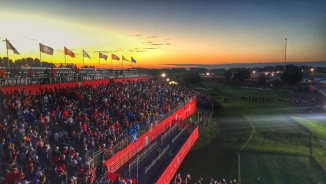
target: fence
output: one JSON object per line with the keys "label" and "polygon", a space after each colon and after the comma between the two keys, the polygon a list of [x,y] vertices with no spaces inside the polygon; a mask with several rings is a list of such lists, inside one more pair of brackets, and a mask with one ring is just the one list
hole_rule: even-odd
{"label": "fence", "polygon": [[172,139],[172,143],[174,143],[178,138],[186,129],[185,127],[184,129],[183,129],[173,138]]}
{"label": "fence", "polygon": [[165,154],[165,152],[169,149],[170,145],[166,146],[168,147],[165,147],[163,151],[159,153],[159,156],[155,159],[153,160],[149,166],[146,166],[145,170],[145,174],[147,174],[147,173],[155,164],[161,157],[161,156]]}
{"label": "fence", "polygon": [[155,148],[156,150],[157,144],[157,142],[155,142],[152,144],[147,148],[145,150],[142,154],[138,155],[136,159],[132,161],[129,165],[129,176],[131,172],[131,170],[135,168],[139,162],[143,161]]}
{"label": "fence", "polygon": [[177,124],[175,125],[170,129],[167,131],[161,136],[161,141],[163,145],[165,141],[170,134],[176,130],[177,130],[178,125]]}

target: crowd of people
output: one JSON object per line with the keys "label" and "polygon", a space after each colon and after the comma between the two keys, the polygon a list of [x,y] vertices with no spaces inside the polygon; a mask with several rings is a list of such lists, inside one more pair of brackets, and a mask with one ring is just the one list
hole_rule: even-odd
{"label": "crowd of people", "polygon": [[212,108],[214,105],[214,99],[209,96],[209,95],[202,93],[196,93],[197,104],[202,107],[205,108]]}
{"label": "crowd of people", "polygon": [[309,86],[314,90],[317,91],[325,96],[326,96],[326,89],[324,85],[318,84],[320,85],[316,84],[316,85]]}
{"label": "crowd of people", "polygon": [[[180,173],[175,176],[173,184],[187,184],[187,183],[192,181],[191,176],[192,175],[188,174],[184,177],[182,177]],[[236,179],[230,180],[229,179],[229,183],[228,183],[226,179],[223,178],[222,180],[214,179],[212,178],[209,182],[209,184],[235,184],[239,184],[237,180]],[[201,176],[199,179],[194,181],[195,183],[196,184],[201,184],[205,183],[203,178]]]}
{"label": "crowd of people", "polygon": [[89,86],[80,86],[63,88],[39,92],[33,94],[25,89],[16,91],[12,94],[4,96],[1,102],[1,111],[3,116],[0,123],[0,165],[3,172],[0,183],[13,184],[30,182],[31,184],[42,183],[76,183],[77,178],[83,178],[82,183],[109,183],[105,176],[107,169],[104,162],[96,167],[97,172],[93,173],[92,159],[93,154],[101,150],[109,150],[129,136],[137,132],[140,128],[156,121],[173,109],[184,103],[189,99],[193,98],[196,94],[188,89],[176,85],[172,85],[160,80],[149,80],[147,81],[123,82],[116,83],[112,82],[106,85],[102,84],[95,87]]}

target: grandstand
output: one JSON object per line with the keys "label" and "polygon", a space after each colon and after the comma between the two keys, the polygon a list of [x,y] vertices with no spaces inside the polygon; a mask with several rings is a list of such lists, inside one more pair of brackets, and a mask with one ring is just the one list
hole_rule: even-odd
{"label": "grandstand", "polygon": [[[11,78],[5,78],[0,89],[6,93],[1,95],[1,119],[0,124],[1,138],[0,156],[1,183],[10,178],[19,181],[25,180],[29,181],[38,175],[37,171],[45,174],[51,183],[55,183],[64,176],[64,182],[69,183],[71,179],[81,182],[86,182],[91,180],[104,181],[105,178],[97,177],[103,159],[108,172],[103,175],[113,180],[112,176],[120,175],[127,178],[133,178],[134,183],[139,183],[155,181],[159,183],[160,177],[165,176],[164,183],[172,177],[164,175],[164,167],[168,167],[170,162],[162,162],[166,158],[175,159],[180,148],[186,146],[186,151],[181,152],[186,155],[197,138],[191,138],[191,145],[188,139],[196,132],[182,126],[180,120],[172,126],[171,122],[176,119],[184,119],[196,111],[196,103],[195,94],[187,89],[166,83],[166,81],[154,80],[143,74],[138,73],[136,69],[118,70],[82,68],[77,71],[67,68],[21,68],[15,75],[8,73]],[[143,155],[143,160],[137,164],[141,170],[138,175],[134,175],[135,169],[135,159],[139,155]],[[31,70],[35,72],[33,76],[27,76]],[[178,155],[178,164],[183,161],[184,154],[180,160]],[[150,162],[151,158],[155,158],[155,162]],[[124,174],[127,167],[128,175]],[[138,141],[133,141],[136,136]],[[23,174],[23,178],[17,177]],[[138,182],[139,177],[143,180]]]}
{"label": "grandstand", "polygon": [[[60,67],[56,68],[36,67],[21,67],[19,68],[4,68],[5,72],[5,78],[1,78],[0,86],[9,86],[26,85],[33,84],[54,83],[71,82],[76,81],[99,80],[121,78],[127,78],[134,77],[149,76],[146,74],[140,73],[134,68],[122,69],[124,70],[101,68],[72,68]],[[53,74],[52,76],[52,70],[54,71]]]}

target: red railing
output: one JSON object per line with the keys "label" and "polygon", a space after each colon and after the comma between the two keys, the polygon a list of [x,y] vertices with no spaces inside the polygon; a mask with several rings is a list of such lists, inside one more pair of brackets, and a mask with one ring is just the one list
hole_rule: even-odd
{"label": "red railing", "polygon": [[157,179],[156,184],[166,184],[170,183],[173,178],[174,178],[177,171],[177,170],[181,164],[185,157],[188,153],[198,138],[199,134],[198,133],[198,127],[194,129],[194,130],[182,147],[179,151],[175,156],[174,158],[170,163],[158,180]]}

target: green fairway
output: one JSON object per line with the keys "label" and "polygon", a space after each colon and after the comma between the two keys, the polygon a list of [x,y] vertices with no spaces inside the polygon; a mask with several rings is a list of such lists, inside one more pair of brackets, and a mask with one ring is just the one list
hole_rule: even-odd
{"label": "green fairway", "polygon": [[259,183],[270,184],[274,184],[303,183],[325,183],[326,179],[325,173],[320,167],[317,162],[309,157],[291,156],[279,154],[268,154],[252,152],[242,152],[240,157],[241,163],[241,179],[242,183],[261,184]]}
{"label": "green fairway", "polygon": [[[200,137],[189,154],[188,154],[180,168],[180,172],[184,175],[189,172],[196,179],[202,176],[206,183],[212,178],[231,180],[235,178],[239,179],[243,179],[242,183],[254,183],[258,181],[252,179],[256,177],[255,172],[260,175],[261,183],[326,183],[325,177],[320,177],[326,174],[326,140],[323,142],[326,137],[326,127],[323,118],[316,119],[316,116],[321,114],[313,114],[308,118],[304,108],[283,104],[276,101],[277,98],[290,98],[290,93],[286,91],[278,89],[263,90],[255,89],[250,89],[213,82],[201,82],[195,90],[209,95],[221,104],[214,107],[214,111],[209,124],[205,131]],[[270,98],[270,102],[262,101],[241,101],[240,97],[259,97]],[[221,98],[231,98],[230,102],[223,103]],[[263,168],[267,172],[262,172]],[[305,182],[296,182],[301,180]]]}
{"label": "green fairway", "polygon": [[[319,137],[322,138],[326,139],[326,123],[325,121],[326,117],[323,115],[314,115],[316,116],[310,115],[312,116],[305,116],[305,118],[297,116],[291,116],[291,118],[292,118],[308,129]],[[315,118],[317,119],[312,119]]]}

